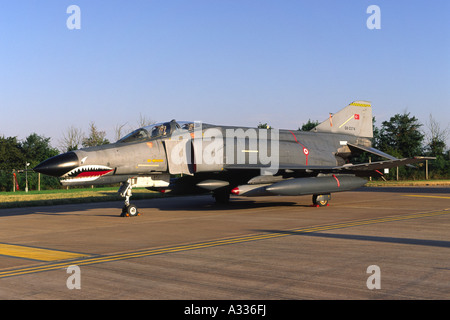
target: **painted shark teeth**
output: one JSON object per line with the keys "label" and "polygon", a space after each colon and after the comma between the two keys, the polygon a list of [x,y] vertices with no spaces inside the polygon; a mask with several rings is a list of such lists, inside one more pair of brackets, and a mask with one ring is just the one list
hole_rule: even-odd
{"label": "painted shark teeth", "polygon": [[89,182],[97,180],[101,176],[90,176],[92,177],[76,178],[69,178],[61,180],[61,183],[66,183],[64,184],[72,183]]}
{"label": "painted shark teeth", "polygon": [[64,182],[77,181],[91,181],[95,180],[104,175],[112,171],[113,169],[109,167],[100,165],[86,165],[84,166],[80,166],[70,171],[62,176]]}

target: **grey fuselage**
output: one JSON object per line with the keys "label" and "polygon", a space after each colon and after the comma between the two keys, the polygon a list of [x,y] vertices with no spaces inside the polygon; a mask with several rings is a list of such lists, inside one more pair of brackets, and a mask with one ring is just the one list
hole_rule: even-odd
{"label": "grey fuselage", "polygon": [[[351,153],[346,143],[363,145],[370,147],[370,139],[343,134],[289,130],[262,129],[227,126],[216,126],[204,124],[184,130],[177,124],[172,130],[155,137],[136,134],[135,138],[122,139],[113,144],[87,148],[69,152],[73,155],[70,163],[58,163],[62,155],[54,157],[39,165],[35,170],[60,177],[63,185],[84,185],[122,183],[130,178],[150,176],[156,182],[159,178],[166,182],[161,185],[149,183],[148,187],[165,187],[168,182],[168,176],[186,175],[195,180],[211,176],[219,176],[228,180],[230,187],[244,183],[253,177],[261,175],[261,169],[267,168],[272,170],[271,175],[312,176],[319,174],[321,168],[328,169],[345,164]],[[291,169],[298,169],[294,175]]]}

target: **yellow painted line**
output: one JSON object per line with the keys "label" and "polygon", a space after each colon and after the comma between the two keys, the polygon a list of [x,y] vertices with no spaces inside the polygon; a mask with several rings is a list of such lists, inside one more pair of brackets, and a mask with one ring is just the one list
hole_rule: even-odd
{"label": "yellow painted line", "polygon": [[83,254],[61,251],[48,249],[38,248],[16,245],[4,244],[0,244],[0,255],[36,260],[48,262],[51,261],[64,260],[71,259],[75,259],[88,256]]}
{"label": "yellow painted line", "polygon": [[450,199],[450,196],[437,196],[421,195],[403,195],[409,197],[427,198],[431,198],[446,199]]}
{"label": "yellow painted line", "polygon": [[354,118],[354,115],[353,115],[348,119],[344,122],[344,123],[339,126],[339,128],[340,128],[346,124],[347,123]]}
{"label": "yellow painted line", "polygon": [[425,212],[405,215],[385,217],[374,219],[358,221],[351,221],[337,224],[316,226],[312,227],[280,231],[262,234],[254,234],[233,238],[227,238],[191,244],[181,245],[164,248],[149,249],[140,251],[91,257],[75,260],[28,267],[23,268],[0,271],[0,278],[15,276],[39,272],[55,270],[65,268],[71,265],[75,265],[79,266],[96,264],[157,255],[180,252],[219,246],[234,244],[285,237],[295,234],[303,234],[338,229],[381,223],[436,216],[450,214],[450,209],[440,210],[442,211]]}

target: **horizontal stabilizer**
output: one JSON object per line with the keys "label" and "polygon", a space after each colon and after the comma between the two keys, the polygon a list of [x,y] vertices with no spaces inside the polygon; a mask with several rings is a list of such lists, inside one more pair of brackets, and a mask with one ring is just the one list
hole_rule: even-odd
{"label": "horizontal stabilizer", "polygon": [[394,157],[381,151],[371,147],[367,147],[365,146],[348,143],[347,144],[351,151],[362,151],[370,153],[387,159],[393,160],[397,160],[398,159]]}
{"label": "horizontal stabilizer", "polygon": [[415,157],[413,158],[397,159],[391,160],[381,161],[369,163],[355,164],[350,164],[338,167],[335,167],[335,169],[343,170],[356,171],[372,171],[380,169],[391,168],[399,166],[412,164],[415,163],[422,162],[426,160],[433,160],[437,158],[433,157]]}

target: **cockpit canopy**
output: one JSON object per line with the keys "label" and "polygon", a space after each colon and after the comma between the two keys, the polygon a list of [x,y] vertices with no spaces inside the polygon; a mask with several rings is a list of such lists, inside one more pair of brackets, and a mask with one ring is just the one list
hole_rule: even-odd
{"label": "cockpit canopy", "polygon": [[194,122],[184,121],[178,122],[174,120],[169,121],[171,122],[163,122],[154,124],[144,127],[138,129],[130,133],[124,137],[117,141],[117,143],[126,143],[143,141],[158,138],[170,137],[174,131],[179,130],[181,134],[183,131],[190,132],[194,130]]}

